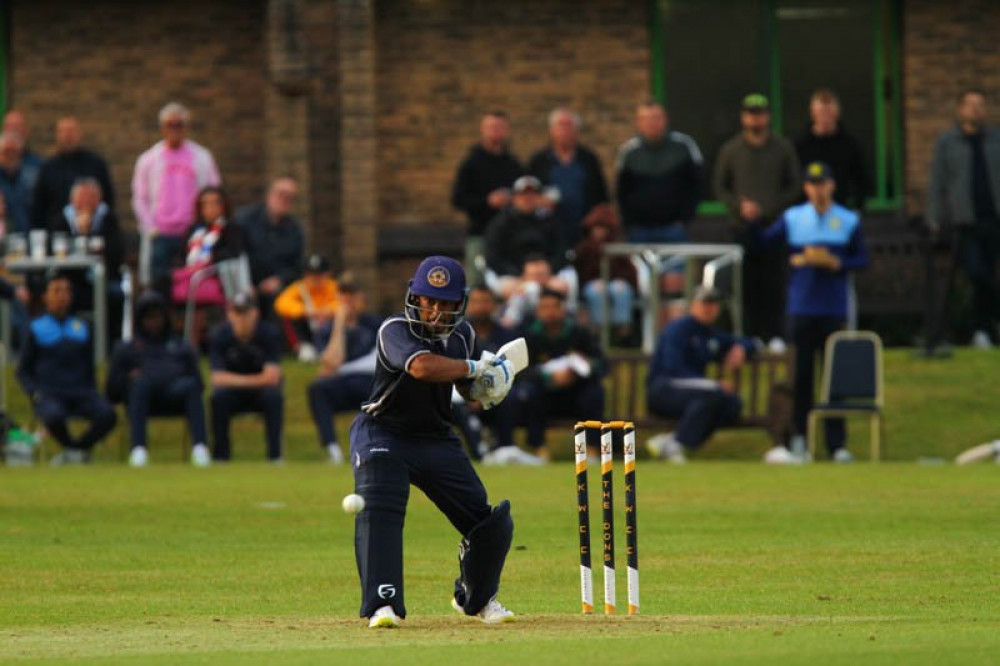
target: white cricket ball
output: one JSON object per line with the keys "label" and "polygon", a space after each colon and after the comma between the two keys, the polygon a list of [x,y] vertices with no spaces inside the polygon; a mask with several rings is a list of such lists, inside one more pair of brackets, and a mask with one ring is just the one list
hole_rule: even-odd
{"label": "white cricket ball", "polygon": [[349,494],[342,499],[342,507],[345,512],[351,514],[355,514],[363,510],[365,505],[365,502],[363,497],[357,494]]}

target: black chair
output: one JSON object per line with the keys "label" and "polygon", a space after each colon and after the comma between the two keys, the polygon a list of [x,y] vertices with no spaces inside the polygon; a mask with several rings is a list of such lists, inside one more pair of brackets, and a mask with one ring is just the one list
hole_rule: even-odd
{"label": "black chair", "polygon": [[844,418],[860,415],[869,417],[871,460],[876,463],[881,457],[882,410],[884,403],[882,344],[878,334],[866,331],[840,331],[830,336],[826,343],[821,402],[810,411],[808,419],[808,443],[810,454],[814,458],[817,440],[817,432],[820,421],[833,417]]}

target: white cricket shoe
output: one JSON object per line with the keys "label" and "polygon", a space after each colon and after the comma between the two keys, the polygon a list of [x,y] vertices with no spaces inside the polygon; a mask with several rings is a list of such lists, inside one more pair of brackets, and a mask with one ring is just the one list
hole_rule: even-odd
{"label": "white cricket shoe", "polygon": [[335,443],[331,443],[327,445],[328,459],[328,463],[332,465],[342,465],[344,461],[344,457],[339,445]]}
{"label": "white cricket shoe", "polygon": [[765,453],[763,460],[766,464],[779,465],[790,465],[801,464],[802,460],[797,457],[786,447],[778,445],[771,448]]}
{"label": "white cricket shoe", "polygon": [[148,465],[149,461],[148,449],[144,446],[137,446],[132,449],[129,458],[129,464],[131,467],[140,468]]}
{"label": "white cricket shoe", "polygon": [[508,465],[539,466],[545,465],[546,461],[541,457],[525,451],[514,445],[504,445],[497,448],[484,454],[482,458],[483,464],[489,466],[504,466]]}
{"label": "white cricket shoe", "polygon": [[652,457],[668,461],[674,464],[685,464],[687,461],[682,444],[678,442],[672,433],[662,433],[649,439],[646,444],[647,450]]}
{"label": "white cricket shoe", "polygon": [[832,459],[834,463],[843,464],[848,464],[853,463],[855,459],[852,453],[845,447],[841,447],[835,451]]}
{"label": "white cricket shoe", "polygon": [[317,361],[318,355],[316,347],[309,343],[302,343],[299,345],[298,356],[298,360],[301,362],[311,363]]}
{"label": "white cricket shoe", "polygon": [[768,351],[774,354],[784,354],[787,350],[787,346],[785,342],[779,337],[774,337],[767,343]]}
{"label": "white cricket shoe", "polygon": [[190,458],[191,464],[197,467],[206,467],[210,466],[212,461],[211,454],[208,448],[205,444],[199,443],[192,447]]}
{"label": "white cricket shoe", "polygon": [[[501,605],[494,596],[478,613],[470,617],[476,617],[486,624],[497,624],[511,622],[516,618],[515,614]],[[453,596],[451,602],[451,604],[454,610],[459,613],[465,615],[464,609]]]}
{"label": "white cricket shoe", "polygon": [[992,349],[994,346],[988,333],[982,330],[977,330],[974,334],[972,340],[972,347],[979,349]]}
{"label": "white cricket shoe", "polygon": [[400,625],[400,620],[391,606],[388,605],[378,608],[370,617],[369,622],[369,628],[398,628]]}

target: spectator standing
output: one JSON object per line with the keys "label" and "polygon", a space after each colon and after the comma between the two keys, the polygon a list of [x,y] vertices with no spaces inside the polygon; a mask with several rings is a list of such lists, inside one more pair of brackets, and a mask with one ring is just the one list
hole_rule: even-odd
{"label": "spectator standing", "polygon": [[508,115],[502,111],[491,111],[482,118],[480,125],[480,141],[472,147],[459,166],[452,192],[452,206],[466,213],[468,220],[465,245],[465,264],[470,282],[475,283],[482,279],[477,262],[485,254],[484,239],[488,225],[497,213],[505,209],[511,201],[511,188],[523,171],[521,164],[509,149],[510,128]]}
{"label": "spectator standing", "polygon": [[694,292],[687,315],[668,324],[658,339],[649,370],[646,395],[649,412],[659,417],[678,420],[674,432],[655,436],[648,441],[647,447],[651,455],[679,464],[686,462],[685,450],[699,449],[718,428],[733,422],[740,416],[742,403],[732,383],[725,379],[717,381],[707,378],[706,369],[710,362],[721,362],[726,370],[734,370],[740,367],[756,349],[749,339],[737,338],[715,327],[720,313],[720,295],[713,287],[701,286]]}
{"label": "spectator standing", "polygon": [[292,214],[299,190],[296,181],[289,177],[280,177],[271,183],[264,201],[244,207],[237,211],[236,221],[243,231],[253,284],[256,288],[262,313],[266,317],[270,317],[273,310],[273,304],[279,293],[303,275],[304,241],[301,222]]}
{"label": "spectator standing", "polygon": [[784,348],[782,337],[784,329],[782,296],[784,292],[785,262],[780,251],[763,249],[752,245],[749,225],[772,221],[800,197],[800,166],[791,141],[771,133],[769,101],[763,94],[750,94],[743,99],[740,117],[742,131],[724,144],[720,150],[713,178],[715,196],[726,205],[731,217],[733,239],[747,248],[743,263],[744,309],[748,334],[771,340],[776,351]]}
{"label": "spectator standing", "polygon": [[220,185],[221,179],[214,159],[210,151],[187,137],[191,116],[187,108],[176,102],[170,102],[159,111],[159,122],[163,139],[142,154],[137,160],[132,181],[132,205],[142,233],[151,235],[149,276],[150,284],[163,288],[169,281],[169,273],[173,258],[183,251],[185,234],[194,221],[195,201],[199,191],[206,187]]}
{"label": "spectator standing", "polygon": [[6,232],[26,233],[31,229],[33,194],[39,171],[39,164],[24,160],[24,142],[21,136],[13,132],[4,132],[0,137],[0,190],[3,194],[7,209],[7,220],[10,225]]}
{"label": "spectator standing", "polygon": [[637,273],[634,265],[628,257],[612,257],[610,261],[610,280],[607,284],[601,279],[600,268],[604,245],[618,240],[621,226],[610,205],[604,203],[592,209],[583,222],[585,236],[575,248],[575,265],[579,282],[586,300],[591,324],[596,328],[603,326],[608,318],[605,312],[605,291],[610,302],[610,318],[613,329],[613,341],[617,344],[628,343],[631,337],[633,307],[637,286]]}
{"label": "spectator standing", "polygon": [[809,109],[810,123],[806,130],[795,142],[798,159],[801,165],[819,161],[829,165],[837,184],[835,199],[838,203],[848,208],[860,211],[870,190],[869,178],[864,156],[859,142],[843,128],[841,121],[841,110],[839,97],[830,89],[818,89],[811,95]]}
{"label": "spectator standing", "polygon": [[292,329],[296,338],[299,361],[312,362],[317,359],[317,349],[325,346],[330,334],[331,326],[338,311],[340,296],[337,282],[332,276],[330,265],[326,258],[317,254],[309,256],[303,278],[288,285],[280,294],[275,302],[275,311]]}
{"label": "spectator standing", "polygon": [[283,408],[282,375],[280,364],[281,343],[279,330],[273,322],[261,321],[256,299],[248,292],[240,292],[234,297],[226,309],[227,321],[219,325],[210,337],[209,352],[212,391],[210,400],[215,460],[228,461],[231,456],[229,427],[232,417],[239,413],[260,412],[264,417],[268,460],[278,463],[282,457]]}
{"label": "spectator standing", "polygon": [[[97,392],[91,330],[87,322],[71,314],[72,298],[72,284],[63,274],[50,275],[43,296],[44,314],[31,322],[28,328],[17,371],[18,380],[29,399],[38,418],[64,450],[52,460],[53,464],[81,464],[89,461],[91,449],[114,428],[116,421],[115,409]],[[89,420],[90,426],[80,438],[73,437],[68,430],[67,421],[71,416]]]}
{"label": "spectator standing", "polygon": [[78,118],[71,116],[58,119],[55,129],[55,155],[42,164],[34,194],[34,227],[43,228],[61,215],[65,206],[70,200],[70,194],[74,184],[83,179],[93,179],[99,184],[103,202],[111,211],[115,210],[115,193],[106,161],[99,154],[82,147],[83,134]]}
{"label": "spectator standing", "polygon": [[930,173],[927,209],[927,224],[936,235],[946,223],[954,228],[957,258],[973,287],[972,313],[974,328],[973,345],[984,348],[992,347],[997,341],[996,325],[1000,317],[1000,295],[996,275],[996,264],[1000,251],[1000,148],[1000,130],[987,124],[987,102],[985,94],[977,89],[968,89],[959,96],[957,110],[957,124],[939,136]]}
{"label": "spectator standing", "polygon": [[25,114],[20,109],[11,109],[4,114],[3,125],[3,133],[12,132],[21,138],[24,144],[22,158],[26,165],[36,168],[40,168],[42,164],[42,158],[30,147],[30,131]]}
{"label": "spectator standing", "polygon": [[581,238],[581,224],[584,218],[596,205],[610,201],[601,162],[596,153],[579,143],[579,135],[582,125],[582,118],[569,107],[558,107],[549,114],[548,121],[550,144],[532,157],[528,165],[528,173],[538,178],[544,188],[553,188],[557,193],[554,215],[559,254],[565,256],[566,251],[575,247]]}
{"label": "spectator standing", "polygon": [[667,110],[657,101],[646,101],[637,108],[636,119],[637,135],[622,145],[619,153],[616,195],[627,239],[633,243],[676,243],[687,241],[686,225],[694,216],[704,191],[704,174],[703,157],[696,143],[690,136],[669,129]]}
{"label": "spectator standing", "polygon": [[[804,455],[808,414],[813,405],[815,357],[823,352],[828,336],[845,327],[848,311],[849,273],[867,267],[868,258],[858,214],[834,202],[835,181],[830,167],[821,161],[808,164],[804,174],[804,188],[808,202],[787,209],[778,220],[762,231],[754,229],[764,244],[788,248],[791,277],[789,281],[787,304],[792,342],[796,350],[792,453]],[[825,423],[826,443],[831,458],[838,462],[850,462],[853,458],[845,446],[846,436],[843,419],[827,419]],[[769,454],[769,462],[788,462],[788,452],[776,446]]]}
{"label": "spectator standing", "polygon": [[514,387],[521,412],[526,423],[528,443],[543,459],[549,457],[545,445],[545,431],[548,420],[554,417],[565,417],[578,420],[602,419],[604,411],[604,391],[600,381],[606,370],[606,363],[598,342],[592,334],[568,316],[564,294],[546,288],[541,294],[536,311],[536,319],[524,330],[529,353],[530,364]]}
{"label": "spectator standing", "polygon": [[131,451],[128,463],[135,468],[148,465],[147,426],[150,416],[184,414],[192,437],[191,463],[197,466],[207,466],[211,460],[207,442],[206,420],[202,395],[204,389],[196,351],[183,340],[173,336],[167,303],[157,292],[149,291],[138,299],[135,310],[136,332],[135,338],[116,347],[111,359],[106,386],[107,397],[113,402],[124,402],[128,413]]}
{"label": "spectator standing", "polygon": [[375,345],[381,323],[380,318],[368,312],[365,295],[358,284],[349,276],[339,281],[340,294],[332,329],[328,342],[321,356],[318,377],[309,385],[307,393],[311,414],[317,430],[321,446],[325,447],[330,463],[340,465],[343,461],[343,453],[337,438],[333,420],[336,412],[357,411],[370,392],[375,372],[376,352]]}

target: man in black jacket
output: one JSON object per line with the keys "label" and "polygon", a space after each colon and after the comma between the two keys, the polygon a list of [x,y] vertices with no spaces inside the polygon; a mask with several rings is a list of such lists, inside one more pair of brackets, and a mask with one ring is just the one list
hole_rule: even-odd
{"label": "man in black jacket", "polygon": [[149,291],[139,298],[135,310],[136,338],[115,348],[110,364],[106,386],[107,397],[113,402],[124,402],[128,411],[131,449],[129,464],[135,468],[148,465],[147,424],[150,415],[186,415],[193,443],[191,462],[202,467],[211,460],[207,445],[206,420],[202,396],[203,384],[195,350],[183,340],[173,336],[166,302],[157,292]]}
{"label": "man in black jacket", "polygon": [[300,221],[292,214],[298,191],[296,181],[289,177],[282,177],[273,181],[263,202],[244,207],[237,211],[235,219],[242,230],[246,251],[250,264],[251,276],[260,299],[261,311],[268,318],[273,310],[273,302],[284,288],[302,277],[304,260],[304,239]]}
{"label": "man in black jacket", "polygon": [[58,119],[55,129],[55,140],[56,154],[42,164],[35,189],[33,212],[33,227],[44,228],[62,215],[63,209],[69,202],[72,186],[81,179],[95,179],[99,185],[105,203],[112,212],[115,206],[115,195],[107,162],[100,155],[81,146],[83,135],[78,118],[71,116]]}
{"label": "man in black jacket", "polygon": [[796,140],[795,145],[800,164],[806,165],[815,162],[822,162],[831,167],[837,186],[834,196],[835,201],[853,210],[861,210],[870,188],[865,160],[860,144],[854,137],[845,131],[840,121],[841,110],[838,96],[829,89],[819,89],[812,94],[809,107],[811,122],[806,131]]}
{"label": "man in black jacket", "polygon": [[452,192],[452,206],[465,212],[468,218],[464,264],[470,284],[482,280],[475,260],[484,254],[484,238],[488,223],[500,211],[507,207],[511,200],[511,188],[514,182],[523,172],[521,164],[509,150],[509,119],[504,111],[491,111],[484,116],[480,124],[480,142],[473,146],[459,166]]}
{"label": "man in black jacket", "polygon": [[[514,183],[512,203],[489,223],[486,235],[486,264],[499,278],[520,276],[526,258],[533,254],[542,255],[556,271],[565,264],[565,256],[559,256],[555,226],[551,217],[545,213],[540,181],[532,176],[523,176]],[[504,297],[508,296],[502,284],[499,290]]]}
{"label": "man in black jacket", "polygon": [[528,163],[528,172],[539,179],[544,187],[558,190],[554,212],[559,246],[562,253],[576,246],[581,236],[581,221],[593,207],[610,199],[600,159],[594,152],[579,143],[579,133],[582,123],[580,116],[568,107],[558,107],[550,113],[548,121],[550,145],[536,153]]}

